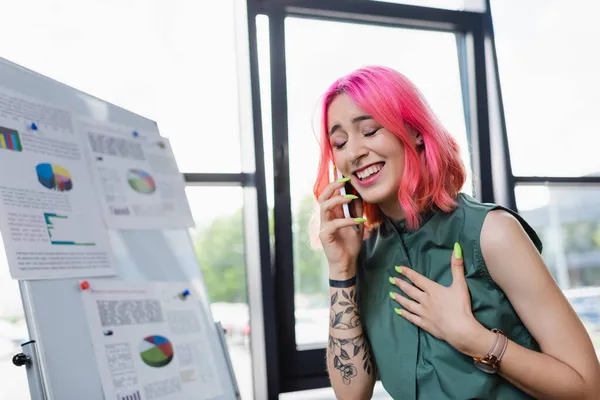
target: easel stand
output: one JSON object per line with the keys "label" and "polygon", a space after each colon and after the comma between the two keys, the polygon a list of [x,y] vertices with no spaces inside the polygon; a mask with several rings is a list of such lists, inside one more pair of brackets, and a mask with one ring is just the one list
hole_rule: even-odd
{"label": "easel stand", "polygon": [[[12,277],[19,282],[29,337],[13,360],[15,366],[26,367],[31,400],[116,400],[116,387],[103,388],[102,376],[109,383],[110,364],[108,358],[97,360],[95,342],[103,338],[101,330],[90,331],[90,322],[101,324],[96,318],[100,314],[87,314],[80,279],[97,279],[108,286],[129,283],[143,285],[195,284],[198,291],[198,308],[193,311],[201,327],[212,328],[215,324],[188,226],[193,224],[193,216],[185,212],[173,220],[144,221],[137,219],[113,221],[111,211],[100,200],[107,197],[101,186],[94,188],[97,154],[103,154],[100,148],[89,147],[92,130],[102,137],[102,148],[121,148],[123,142],[131,144],[124,156],[140,152],[150,157],[166,157],[174,169],[177,165],[167,140],[161,136],[156,121],[149,119],[0,58],[0,117],[3,129],[10,131],[11,158],[30,171],[38,167],[33,148],[24,149],[21,142],[26,135],[43,141],[46,133],[51,137],[56,133],[72,149],[63,154],[62,147],[49,151],[47,161],[71,168],[74,181],[91,185],[85,199],[82,190],[57,194],[77,206],[71,214],[87,213],[103,217],[106,221],[96,219],[90,231],[73,233],[68,239],[99,241],[98,253],[84,251],[74,259],[87,268],[87,255],[103,254],[111,268],[104,273],[93,268],[79,270],[75,274],[66,263],[63,270],[40,275],[28,268],[24,276]],[[202,373],[220,381],[206,383],[215,400],[235,400],[240,398],[221,327],[216,333],[211,329],[204,329],[197,353],[212,352],[213,363]],[[157,171],[147,159],[147,169],[161,175],[179,192],[175,209],[184,212],[185,180],[175,172]],[[140,382],[133,393],[125,393],[122,397],[148,397],[162,390],[158,381],[144,371],[137,375],[149,381]],[[42,190],[34,176],[29,173],[23,181],[6,181],[14,193],[35,188]],[[192,377],[181,385],[191,393],[204,385]],[[121,169],[121,161],[107,158],[102,161],[117,169],[122,179],[127,168]],[[26,250],[46,257],[46,247],[39,245]],[[22,244],[16,241],[10,251],[11,257],[18,257]],[[120,221],[129,221],[135,229],[121,228]],[[98,210],[87,210],[92,202],[96,203],[94,196],[98,197]],[[127,207],[136,207],[137,199],[127,199]],[[25,273],[18,264],[13,270],[18,275]],[[111,399],[106,399],[105,390],[111,390]],[[93,261],[95,265],[107,266],[103,261]],[[198,359],[195,371],[204,366]],[[0,137],[4,142],[8,134],[1,132]],[[162,293],[156,293],[157,301],[161,301]],[[218,355],[219,342],[224,353]],[[65,332],[69,332],[69,340],[65,340]],[[79,224],[75,216],[71,223]],[[4,190],[4,180],[0,179]]]}

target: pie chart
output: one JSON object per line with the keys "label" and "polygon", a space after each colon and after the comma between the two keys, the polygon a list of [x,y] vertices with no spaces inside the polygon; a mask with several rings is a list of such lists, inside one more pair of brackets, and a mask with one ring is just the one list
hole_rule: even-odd
{"label": "pie chart", "polygon": [[153,194],[156,190],[156,185],[154,180],[152,176],[148,173],[142,170],[138,169],[130,169],[127,173],[127,180],[130,187],[134,190],[139,193],[146,194]]}
{"label": "pie chart", "polygon": [[174,355],[172,343],[165,337],[157,335],[153,335],[145,338],[140,344],[139,350],[142,361],[147,365],[151,367],[158,368],[168,365],[172,360]]}
{"label": "pie chart", "polygon": [[36,166],[36,172],[39,182],[45,187],[52,190],[61,191],[70,191],[73,187],[72,176],[68,170],[60,165],[48,163],[41,163]]}

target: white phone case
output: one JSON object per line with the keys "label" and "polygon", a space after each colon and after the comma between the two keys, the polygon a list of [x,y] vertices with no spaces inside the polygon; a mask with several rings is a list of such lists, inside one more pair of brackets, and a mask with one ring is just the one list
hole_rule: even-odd
{"label": "white phone case", "polygon": [[[349,204],[345,203],[342,206],[345,218],[352,218],[349,208]],[[340,190],[341,195],[344,196],[348,193],[347,192],[344,184]],[[337,174],[337,178],[338,180],[343,178],[343,175],[336,169]],[[360,230],[358,226],[354,225],[353,227],[355,231],[356,231]]]}

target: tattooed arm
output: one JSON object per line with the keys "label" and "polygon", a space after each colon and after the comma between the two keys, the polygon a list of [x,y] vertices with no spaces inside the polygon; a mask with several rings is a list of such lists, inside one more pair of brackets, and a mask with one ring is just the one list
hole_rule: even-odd
{"label": "tattooed arm", "polygon": [[330,287],[330,317],[329,338],[327,356],[327,366],[331,383],[337,398],[342,400],[353,399],[362,400],[371,398],[376,377],[375,364],[368,341],[363,332],[357,305],[357,296],[355,282],[347,282],[338,286],[342,287]]}
{"label": "tattooed arm", "polygon": [[[341,205],[351,202],[355,215],[363,215],[362,201],[354,201],[355,197],[341,196],[339,191],[350,178],[343,178],[328,185],[319,196],[321,226],[319,234],[319,238],[329,265],[330,293],[330,316],[329,339],[326,364],[331,383],[338,399],[345,400],[364,400],[372,397],[376,373],[370,346],[364,334],[357,305],[356,280],[357,262],[360,263],[360,253],[364,236],[364,218],[345,218]],[[359,229],[350,229],[351,225]]]}

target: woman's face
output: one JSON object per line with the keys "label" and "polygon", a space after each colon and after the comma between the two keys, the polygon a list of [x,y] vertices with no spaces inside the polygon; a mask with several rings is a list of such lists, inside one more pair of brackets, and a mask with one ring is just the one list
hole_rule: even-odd
{"label": "woman's face", "polygon": [[387,203],[397,204],[399,187],[404,168],[404,146],[399,139],[357,106],[348,94],[339,94],[331,103],[328,110],[328,116],[327,127],[336,167],[346,177],[350,177],[352,185],[366,202],[383,206]]}

